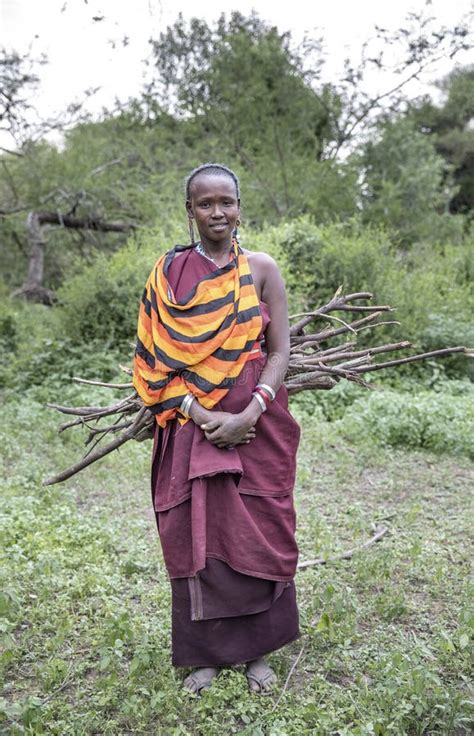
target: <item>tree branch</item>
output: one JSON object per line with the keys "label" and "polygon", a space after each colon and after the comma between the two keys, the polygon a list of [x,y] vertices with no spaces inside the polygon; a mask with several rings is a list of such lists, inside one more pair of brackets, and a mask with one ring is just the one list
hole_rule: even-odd
{"label": "tree branch", "polygon": [[299,562],[297,566],[298,570],[314,566],[327,564],[347,559],[351,559],[355,553],[359,552],[368,548],[372,545],[380,540],[388,531],[388,527],[382,527],[377,529],[375,533],[371,538],[361,545],[352,548],[338,555],[327,558],[320,558]]}

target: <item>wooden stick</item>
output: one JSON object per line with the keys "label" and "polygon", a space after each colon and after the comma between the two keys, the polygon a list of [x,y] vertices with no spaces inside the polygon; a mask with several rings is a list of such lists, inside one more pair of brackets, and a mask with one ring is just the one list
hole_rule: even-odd
{"label": "wooden stick", "polygon": [[[373,298],[371,292],[358,292],[344,296],[340,287],[329,302],[313,312],[293,315],[290,319],[298,318],[298,322],[290,327],[290,361],[284,382],[289,394],[293,395],[304,390],[330,390],[343,378],[368,388],[372,386],[361,378],[361,374],[417,361],[460,353],[474,358],[474,351],[463,347],[447,348],[378,363],[372,361],[373,356],[412,347],[408,341],[375,346],[356,350],[357,344],[354,339],[325,349],[320,345],[335,337],[385,325],[400,324],[395,320],[378,320],[385,312],[394,310],[388,305],[371,306],[353,305],[354,301]],[[131,439],[139,441],[148,438],[155,425],[154,417],[143,405],[141,398],[134,392],[123,399],[106,407],[68,407],[56,404],[46,404],[50,407],[76,418],[61,425],[59,432],[76,425],[86,426],[89,430],[87,444],[93,444],[84,458],[66,470],[47,480],[44,484],[49,485],[67,479]],[[324,329],[312,334],[301,334],[305,326],[317,319],[327,319],[342,323],[341,327]],[[131,389],[132,383],[111,383],[74,377],[74,382],[114,389]],[[335,311],[362,312],[367,314],[349,323],[328,313]],[[114,424],[103,427],[89,425],[109,415],[117,415]],[[96,445],[109,433],[118,433],[119,429],[122,433],[99,450]],[[319,560],[300,563],[299,567],[315,564],[324,564],[329,560]],[[130,376],[132,372],[129,367],[120,365],[120,369]],[[351,550],[341,558],[353,555]],[[124,416],[129,415],[130,421]]]}
{"label": "wooden stick", "polygon": [[283,687],[279,696],[272,709],[272,713],[275,711],[279,704],[288,687],[289,682],[303,654],[305,645],[303,644],[289,672]]}
{"label": "wooden stick", "polygon": [[289,395],[294,395],[304,390],[316,389],[319,390],[330,390],[337,384],[338,380],[328,375],[323,375],[301,384],[293,384],[289,382],[284,382]]}
{"label": "wooden stick", "polygon": [[367,366],[359,369],[355,368],[354,370],[360,373],[386,368],[426,359],[432,357],[438,357],[450,355],[456,353],[464,353],[468,357],[474,357],[474,350],[470,350],[463,346],[458,346],[460,347],[449,348],[432,351],[425,353],[385,362],[383,363],[376,363],[371,366]]}
{"label": "wooden stick", "polygon": [[371,538],[361,545],[348,550],[339,555],[328,558],[320,558],[299,562],[296,569],[305,569],[312,566],[322,565],[346,559],[351,559],[355,553],[366,549],[381,539],[388,531],[388,527],[380,527]]}
{"label": "wooden stick", "polygon": [[77,383],[98,386],[116,389],[128,389],[133,388],[133,382],[125,383],[109,383],[96,380],[83,379],[78,377],[73,377],[72,380]]}
{"label": "wooden stick", "polygon": [[[316,352],[300,358],[296,361],[290,363],[289,369],[297,368],[301,369],[308,365],[313,365],[320,362],[328,363],[346,359],[348,356],[348,351],[337,353],[335,349],[334,352]],[[386,352],[392,352],[411,347],[411,343],[407,341],[369,348],[359,351],[349,352],[350,360],[366,357]],[[346,346],[341,346],[342,349]]]}
{"label": "wooden stick", "polygon": [[108,444],[96,450],[95,451],[71,466],[66,470],[55,475],[43,482],[45,486],[61,482],[71,477],[82,470],[89,465],[123,445],[124,443],[133,438],[134,430],[138,428],[140,422],[146,414],[147,408],[143,407],[139,411],[132,426],[126,430]]}
{"label": "wooden stick", "polygon": [[110,432],[116,432],[122,429],[126,429],[133,424],[133,419],[121,423],[117,423],[120,417],[118,417],[115,423],[106,427],[88,427],[90,435],[86,443],[87,444],[92,440],[95,435],[100,434],[104,435]]}
{"label": "wooden stick", "polygon": [[367,299],[371,299],[373,295],[368,292],[361,292],[345,296],[341,295],[342,287],[339,287],[334,296],[326,305],[312,312],[304,313],[301,315],[293,315],[290,319],[296,316],[301,316],[298,322],[290,327],[290,335],[296,335],[302,331],[306,325],[314,319],[316,319],[333,311],[355,311],[364,312],[387,311],[393,311],[393,308],[388,305],[371,306],[351,305],[348,303],[354,300],[363,298]]}
{"label": "wooden stick", "polygon": [[137,398],[137,394],[134,393],[114,404],[104,407],[69,407],[50,403],[46,403],[46,407],[55,409],[60,412],[66,414],[84,416],[104,416],[109,413],[113,413],[124,407],[130,403],[130,408],[133,408],[133,400]]}
{"label": "wooden stick", "polygon": [[[322,330],[318,333],[302,335],[291,334],[291,343],[294,345],[305,342],[308,340],[325,341],[328,339],[347,332],[348,331],[346,327],[342,327],[340,328],[328,329]],[[382,315],[382,312],[374,312],[361,319],[348,323],[357,332],[359,327],[368,323],[372,322]]]}

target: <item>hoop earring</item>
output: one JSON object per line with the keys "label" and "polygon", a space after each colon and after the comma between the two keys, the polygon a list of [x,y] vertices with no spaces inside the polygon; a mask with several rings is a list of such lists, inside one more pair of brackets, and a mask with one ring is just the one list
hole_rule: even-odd
{"label": "hoop earring", "polygon": [[193,219],[190,217],[188,217],[188,223],[189,231],[191,242],[191,244],[195,245],[195,240],[193,223]]}

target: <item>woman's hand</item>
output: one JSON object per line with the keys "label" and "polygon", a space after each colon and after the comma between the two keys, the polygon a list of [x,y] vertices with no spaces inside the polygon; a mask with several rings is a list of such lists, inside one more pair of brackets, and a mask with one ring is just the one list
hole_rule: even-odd
{"label": "woman's hand", "polygon": [[230,448],[236,445],[249,443],[255,436],[255,428],[252,421],[247,417],[242,414],[234,414],[227,412],[212,412],[213,418],[200,425],[203,430],[208,441],[220,448]]}

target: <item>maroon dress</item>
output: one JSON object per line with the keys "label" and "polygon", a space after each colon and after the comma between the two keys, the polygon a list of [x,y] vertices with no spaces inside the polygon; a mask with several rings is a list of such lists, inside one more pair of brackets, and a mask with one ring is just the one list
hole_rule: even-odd
{"label": "maroon dress", "polygon": [[[216,666],[233,665],[249,661],[281,647],[300,636],[294,582],[298,553],[295,537],[295,517],[293,498],[297,450],[300,432],[298,425],[289,412],[286,387],[282,386],[268,409],[257,421],[255,439],[231,450],[217,448],[206,439],[203,431],[190,420],[182,426],[175,418],[162,429],[156,424],[152,466],[152,496],[164,559],[172,584],[172,661],[175,666]],[[237,381],[215,409],[236,413],[247,407],[267,357],[260,347],[270,318],[265,303],[260,302],[263,325],[261,334]],[[198,280],[217,267],[193,249],[174,258],[167,277],[177,299],[183,298]]]}

